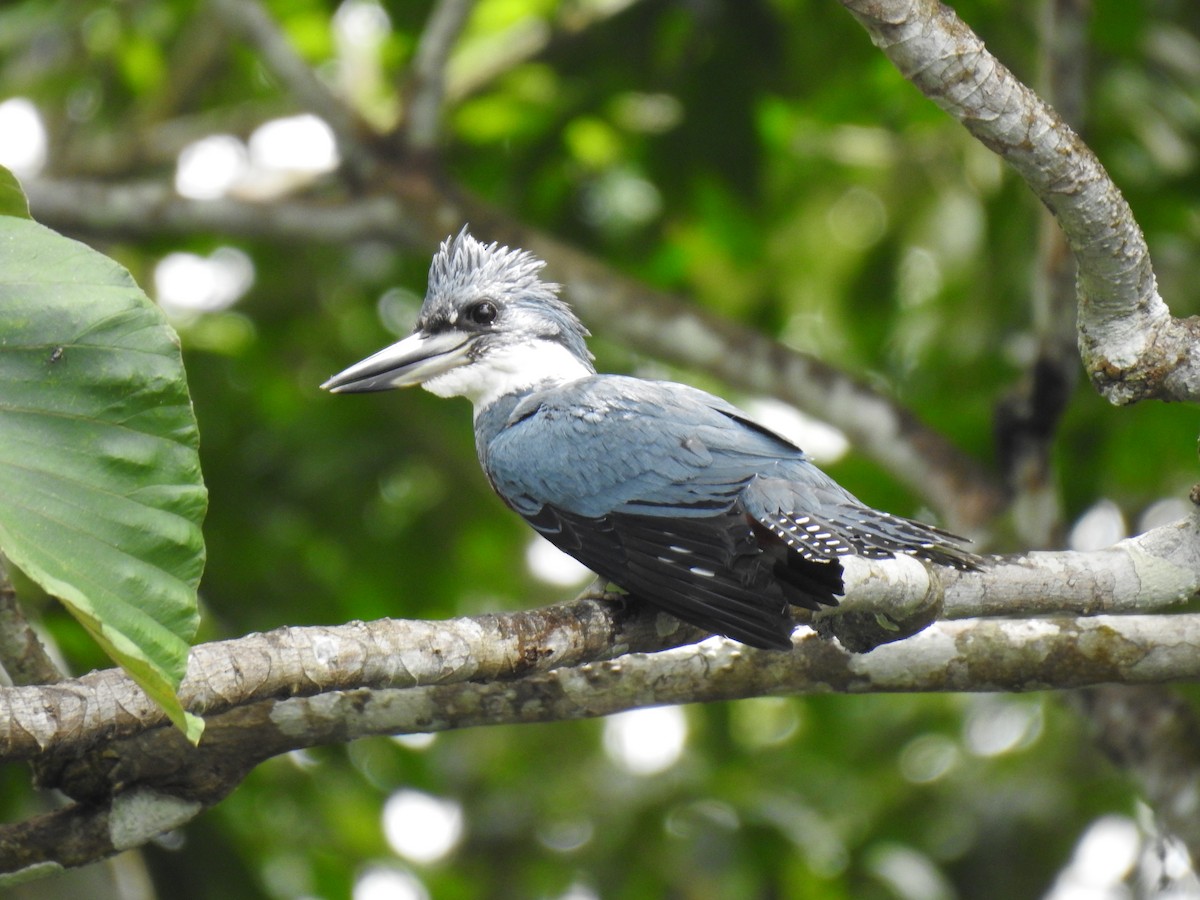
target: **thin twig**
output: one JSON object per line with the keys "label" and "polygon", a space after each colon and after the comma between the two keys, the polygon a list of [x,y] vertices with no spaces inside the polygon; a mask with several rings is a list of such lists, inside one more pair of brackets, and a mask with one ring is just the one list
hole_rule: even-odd
{"label": "thin twig", "polygon": [[543,55],[552,47],[622,13],[641,0],[608,0],[604,2],[561,4],[554,19],[549,23],[539,18],[529,17],[514,23],[500,34],[472,43],[470,59],[461,65],[451,64],[446,73],[446,96],[451,101],[460,100],[481,90],[496,79],[522,63]]}
{"label": "thin twig", "polygon": [[[1061,228],[1046,208],[1039,206],[1037,259],[1032,272],[1032,349],[1023,378],[997,405],[995,424],[997,462],[1012,493],[1013,525],[1023,547],[1063,546],[1063,527],[1057,480],[1052,465],[1052,450],[1060,420],[1077,385],[1080,366],[1076,340],[1076,264]],[[1085,107],[1086,33],[1090,4],[1087,0],[1042,0],[1039,33],[1042,61],[1041,94],[1061,112],[1065,120],[1076,129],[1081,125]]]}
{"label": "thin twig", "polygon": [[10,579],[5,558],[0,554],[0,664],[15,685],[44,685],[60,681],[64,676],[44,647],[20,606],[15,589]]}
{"label": "thin twig", "polygon": [[405,97],[403,134],[409,147],[418,152],[432,151],[438,142],[445,95],[446,73],[449,56],[475,4],[475,0],[437,0],[422,32],[403,93]]}
{"label": "thin twig", "polygon": [[309,64],[300,57],[274,20],[258,0],[208,0],[221,20],[233,31],[251,44],[268,70],[278,78],[287,92],[304,108],[325,120],[335,134],[343,159],[356,166],[366,162],[367,154],[363,147],[363,137],[369,134],[368,126],[354,113],[351,107],[326,86]]}

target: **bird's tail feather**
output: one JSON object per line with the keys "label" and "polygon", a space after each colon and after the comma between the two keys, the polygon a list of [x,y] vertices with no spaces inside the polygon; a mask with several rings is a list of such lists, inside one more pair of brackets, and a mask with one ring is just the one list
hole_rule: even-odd
{"label": "bird's tail feather", "polygon": [[982,563],[981,558],[965,549],[966,539],[939,528],[863,506],[846,505],[814,513],[775,512],[759,517],[761,524],[806,559],[817,561],[830,560],[850,554],[875,559],[889,558],[903,554],[932,563],[964,570],[978,570]]}

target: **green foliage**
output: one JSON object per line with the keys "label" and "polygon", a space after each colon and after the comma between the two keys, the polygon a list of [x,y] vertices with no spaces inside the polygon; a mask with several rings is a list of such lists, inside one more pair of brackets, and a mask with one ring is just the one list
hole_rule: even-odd
{"label": "green foliage", "polygon": [[[624,271],[828,360],[884,389],[986,464],[992,456],[993,406],[1026,372],[1034,329],[1030,287],[1040,210],[1014,177],[898,75],[836,2],[752,0],[736,3],[640,3],[582,30],[563,27],[541,52],[477,86],[446,109],[446,178]],[[604,750],[604,723],[574,722],[447,734],[420,748],[381,739],[273,760],[187,832],[181,849],[145,852],[163,892],[179,898],[346,896],[371,866],[414,871],[435,897],[562,897],[573,884],[610,898],[757,896],[833,898],[913,898],[895,871],[932,873],[958,897],[1043,896],[1089,824],[1103,814],[1137,815],[1133,790],[1098,755],[1056,697],[792,697],[688,710],[685,753],[663,773],[636,775]],[[537,580],[524,562],[530,532],[492,496],[476,464],[468,406],[415,392],[332,398],[316,385],[400,333],[423,291],[429,255],[370,242],[347,246],[302,243],[297,237],[160,234],[137,240],[117,231],[90,235],[148,286],[165,254],[235,244],[253,259],[255,285],[232,309],[171,314],[182,340],[210,494],[202,639],[276,627],[382,616],[437,617],[534,606],[572,593]],[[32,0],[0,6],[0,96],[28,95],[45,115],[60,173],[168,181],[185,135],[248,134],[258,122],[297,111],[297,102],[242,43],[215,26],[206,5],[187,0],[62,3]],[[1195,13],[1185,4],[1099,0],[1090,27],[1088,139],[1128,194],[1155,252],[1159,283],[1177,316],[1197,312],[1199,179]],[[1074,394],[1055,450],[1065,526],[1102,497],[1117,501],[1131,525],[1157,499],[1181,496],[1195,477],[1195,412],[1178,406],[1107,407],[1083,383]],[[388,796],[412,788],[462,804],[463,841],[441,862],[407,861],[386,843],[381,815]],[[356,4],[269,2],[267,7],[298,52],[337,87],[352,75],[331,16]],[[450,71],[467,74],[513,33],[590,4],[480,0]],[[1037,77],[1035,5],[965,0],[954,7],[1023,78]],[[433,3],[382,3],[390,20],[371,83],[399,84]],[[919,500],[854,451],[826,468],[860,497],[900,514],[919,514]],[[675,372],[614,343],[592,322],[600,368],[677,377],[721,390],[701,372]],[[74,377],[80,356],[57,335],[28,357],[28,380]],[[78,629],[49,607],[40,610],[57,642],[78,660]],[[13,819],[29,795],[10,773],[0,803]],[[981,740],[980,730],[1014,720],[1011,743]],[[333,204],[336,186],[324,180],[315,189]]]}
{"label": "green foliage", "polygon": [[26,219],[0,216],[0,386],[0,547],[29,577],[63,602],[113,659],[120,663],[193,739],[199,739],[201,720],[185,715],[173,693],[185,671],[189,643],[197,624],[196,591],[203,565],[202,521],[206,503],[197,450],[197,436],[175,333],[124,270],[100,254]]}
{"label": "green foliage", "polygon": [[30,218],[28,203],[20,187],[19,183],[10,171],[0,165],[0,216],[24,218]]}

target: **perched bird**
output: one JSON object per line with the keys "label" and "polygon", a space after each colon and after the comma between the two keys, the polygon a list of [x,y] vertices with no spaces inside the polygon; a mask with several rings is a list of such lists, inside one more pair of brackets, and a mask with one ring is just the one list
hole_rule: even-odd
{"label": "perched bird", "polygon": [[965,569],[977,568],[977,558],[962,548],[962,539],[942,530],[867,507],[816,467],[797,446],[718,397],[686,385],[596,373],[584,339],[590,334],[557,294],[560,286],[538,278],[544,263],[526,251],[478,242],[465,230],[443,242],[431,264],[427,293],[413,334],[328,379],[321,387],[337,393],[374,391],[420,384],[437,396],[465,396],[473,402],[477,454],[490,483],[503,500],[555,545],[631,595],[697,626],[759,648],[791,648],[791,605],[814,609],[833,604],[844,589],[840,558],[850,553],[878,559],[904,553],[929,562]]}

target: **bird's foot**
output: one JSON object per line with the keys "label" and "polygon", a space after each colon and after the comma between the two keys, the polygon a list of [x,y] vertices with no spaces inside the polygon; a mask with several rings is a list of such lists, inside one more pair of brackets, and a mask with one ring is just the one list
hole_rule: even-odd
{"label": "bird's foot", "polygon": [[602,577],[597,577],[578,595],[577,599],[584,600],[593,600],[615,604],[623,612],[632,601],[631,595]]}

